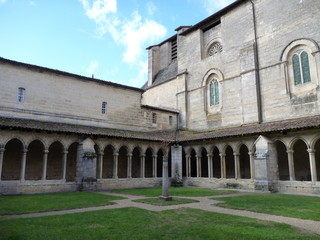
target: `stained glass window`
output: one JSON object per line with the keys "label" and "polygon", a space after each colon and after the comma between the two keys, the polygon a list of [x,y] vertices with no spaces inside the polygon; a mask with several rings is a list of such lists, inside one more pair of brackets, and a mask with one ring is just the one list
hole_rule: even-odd
{"label": "stained glass window", "polygon": [[210,86],[210,106],[217,105],[219,104],[219,85],[217,80],[212,80],[214,81],[211,81],[209,88]]}
{"label": "stained glass window", "polygon": [[304,51],[301,49],[300,49],[296,51],[292,58],[293,70],[294,75],[294,79],[295,85],[301,84],[304,83],[311,82],[310,69],[309,61],[308,57],[308,53]]}

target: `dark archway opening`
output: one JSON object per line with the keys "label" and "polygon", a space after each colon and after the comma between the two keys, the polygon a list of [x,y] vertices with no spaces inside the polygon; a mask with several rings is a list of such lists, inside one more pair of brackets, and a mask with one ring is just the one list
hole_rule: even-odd
{"label": "dark archway opening", "polygon": [[123,146],[119,149],[118,162],[118,177],[121,178],[127,178],[127,169],[128,165],[127,162],[128,156],[127,158],[128,153],[127,152],[127,148],[124,146]]}
{"label": "dark archway opening", "polygon": [[47,171],[46,178],[49,180],[57,180],[62,178],[62,169],[63,151],[63,147],[61,143],[59,142],[55,142],[50,145],[49,149],[47,165]]}
{"label": "dark archway opening", "polygon": [[216,178],[221,178],[221,166],[220,153],[217,147],[215,147],[213,151],[212,157],[213,159],[212,158],[213,164],[212,164],[213,166],[213,177]]}
{"label": "dark archway opening", "polygon": [[19,180],[20,178],[21,165],[22,155],[23,145],[20,140],[16,139],[12,139],[5,145],[5,149],[3,159],[2,171],[1,180]]}
{"label": "dark archway opening", "polygon": [[161,148],[157,153],[157,177],[162,177],[163,165],[163,152]]}
{"label": "dark archway opening", "polygon": [[235,178],[235,168],[234,159],[233,150],[229,145],[226,149],[226,154],[225,158],[226,164],[226,178]]}
{"label": "dark archway opening", "polygon": [[307,146],[304,141],[300,140],[299,140],[294,144],[293,149],[294,153],[293,154],[294,161],[295,179],[298,181],[311,181],[310,163],[309,160],[309,154],[307,151]]}
{"label": "dark archway opening", "polygon": [[44,147],[41,141],[37,140],[35,140],[29,144],[26,158],[26,162],[25,179],[28,180],[41,180],[42,176],[43,161]]}
{"label": "dark archway opening", "polygon": [[113,178],[113,166],[114,152],[114,148],[110,145],[108,145],[104,150],[103,160],[102,169],[102,178]]}
{"label": "dark archway opening", "polygon": [[197,177],[197,162],[196,153],[194,149],[192,149],[190,156],[190,161],[191,173],[191,177]]}
{"label": "dark archway opening", "polygon": [[141,176],[141,163],[140,150],[138,148],[134,148],[133,152],[132,153],[132,177],[135,178],[140,178]]}
{"label": "dark archway opening", "polygon": [[203,148],[201,152],[201,173],[200,177],[208,177],[208,159],[207,152],[205,148]]}
{"label": "dark archway opening", "polygon": [[66,181],[68,182],[72,182],[76,180],[77,159],[78,153],[78,142],[75,142],[71,144],[68,149],[67,161],[66,170]]}
{"label": "dark archway opening", "polygon": [[284,180],[282,181],[289,180],[290,180],[289,168],[288,161],[288,156],[286,147],[284,143],[280,141],[276,141],[275,146],[276,144],[277,158],[278,162],[279,180]]}
{"label": "dark archway opening", "polygon": [[248,153],[249,152],[247,147],[245,146],[247,145],[242,145],[239,152],[240,154],[239,158],[240,170],[240,178],[245,179],[249,179],[251,178],[250,165],[250,157]]}
{"label": "dark archway opening", "polygon": [[145,156],[145,177],[148,178],[153,177],[153,154],[151,149],[149,147],[146,151]]}

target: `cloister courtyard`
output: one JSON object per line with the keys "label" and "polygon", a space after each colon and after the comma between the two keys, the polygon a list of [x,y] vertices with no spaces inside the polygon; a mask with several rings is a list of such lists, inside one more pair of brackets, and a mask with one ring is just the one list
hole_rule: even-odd
{"label": "cloister courtyard", "polygon": [[229,190],[222,190],[188,187],[170,187],[169,194],[174,197],[172,201],[165,201],[159,200],[162,188],[131,189],[96,192],[72,192],[44,194],[0,196],[0,239],[116,239],[305,239],[320,239],[320,198],[316,195],[296,195],[272,193],[260,193]]}

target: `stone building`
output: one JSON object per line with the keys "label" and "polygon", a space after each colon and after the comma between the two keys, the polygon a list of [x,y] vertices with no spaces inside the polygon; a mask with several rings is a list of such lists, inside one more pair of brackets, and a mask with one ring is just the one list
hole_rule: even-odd
{"label": "stone building", "polygon": [[148,82],[140,89],[0,58],[0,190],[1,194],[62,191],[82,189],[104,189],[157,186],[161,184],[163,156],[169,158],[169,174],[174,182],[195,186],[289,192],[320,193],[320,99],[319,81],[320,77],[320,33],[319,28],[320,4],[318,0],[239,0],[193,26],[181,26],[176,29],[177,34],[158,44],[148,48]]}

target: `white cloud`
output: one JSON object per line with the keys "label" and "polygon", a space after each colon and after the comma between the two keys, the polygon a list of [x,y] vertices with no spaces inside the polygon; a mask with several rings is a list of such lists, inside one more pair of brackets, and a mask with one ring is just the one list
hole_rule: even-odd
{"label": "white cloud", "polygon": [[148,20],[142,21],[142,18],[138,12],[134,12],[132,15],[132,19],[124,24],[121,34],[122,36],[121,40],[126,47],[126,51],[123,57],[124,62],[132,63],[136,61],[142,53],[145,50],[143,46],[147,43],[151,43],[165,36],[166,32],[166,28],[162,25],[153,20]]}
{"label": "white cloud", "polygon": [[223,8],[235,1],[236,0],[203,0],[203,6],[207,12],[210,15]]}
{"label": "white cloud", "polygon": [[2,4],[6,2],[6,0],[0,0],[0,4]]}
{"label": "white cloud", "polygon": [[87,73],[87,75],[91,75],[94,74],[95,70],[99,67],[99,65],[98,61],[94,60],[92,60],[89,65],[86,71]]}
{"label": "white cloud", "polygon": [[[89,0],[79,0],[82,4],[86,15],[91,19],[95,21],[97,28],[97,37],[102,37],[107,34],[110,34],[114,41],[123,45],[125,48],[122,58],[124,62],[129,63],[140,69],[137,77],[132,81],[138,84],[142,85],[142,82],[146,80],[147,63],[142,63],[142,56],[146,53],[145,48],[151,45],[155,42],[165,37],[167,31],[165,27],[152,19],[143,19],[138,11],[134,11],[129,18],[119,18],[117,15],[117,4],[116,0],[96,0],[89,2]],[[150,0],[147,5],[148,14],[151,16],[157,8]],[[141,70],[143,66],[145,70]]]}
{"label": "white cloud", "polygon": [[106,19],[107,14],[111,13],[115,13],[117,10],[117,4],[116,0],[96,0],[92,2],[93,1],[87,0],[79,0],[82,4],[87,16],[91,19],[95,21],[96,23],[100,23]]}
{"label": "white cloud", "polygon": [[149,1],[149,3],[148,1],[146,5],[147,7],[148,13],[149,15],[153,15],[154,13],[157,9],[156,5],[151,1]]}

